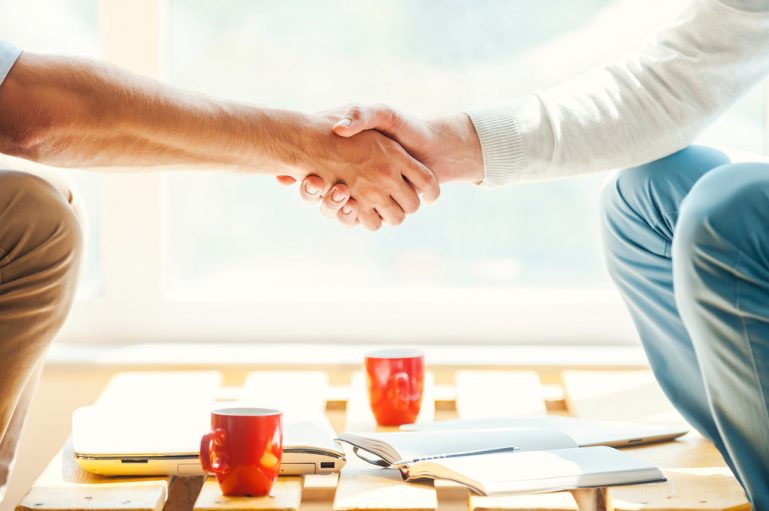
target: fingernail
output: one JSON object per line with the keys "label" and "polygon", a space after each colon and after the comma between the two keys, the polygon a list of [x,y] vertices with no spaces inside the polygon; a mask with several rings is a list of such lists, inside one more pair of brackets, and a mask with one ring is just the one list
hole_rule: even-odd
{"label": "fingernail", "polygon": [[341,192],[335,189],[332,195],[332,200],[335,202],[340,202],[347,196]]}
{"label": "fingernail", "polygon": [[352,122],[351,119],[347,118],[338,121],[336,125],[340,127],[350,127]]}
{"label": "fingernail", "polygon": [[308,194],[313,195],[317,194],[320,190],[313,185],[309,183],[305,183],[305,189]]}
{"label": "fingernail", "polygon": [[343,213],[345,214],[349,214],[352,210],[352,208],[348,205],[344,205],[342,208]]}

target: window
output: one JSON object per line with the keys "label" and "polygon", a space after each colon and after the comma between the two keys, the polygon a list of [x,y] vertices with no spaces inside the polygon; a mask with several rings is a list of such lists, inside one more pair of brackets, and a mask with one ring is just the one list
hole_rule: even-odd
{"label": "window", "polygon": [[[7,40],[20,47],[32,51],[60,53],[99,58],[96,12],[96,0],[36,0],[28,2],[21,2],[10,0],[0,0],[0,39]],[[99,249],[101,228],[99,201],[101,180],[99,175],[80,171],[63,171],[75,184],[85,204],[89,219],[88,239],[86,245],[87,250],[80,282],[79,293],[81,297],[95,296],[99,289],[100,259]]]}
{"label": "window", "polygon": [[[96,221],[86,280],[97,290],[78,302],[64,337],[74,340],[271,340],[377,342],[634,342],[635,333],[603,267],[596,200],[606,175],[592,175],[562,181],[534,183],[490,191],[462,185],[447,185],[438,204],[424,207],[398,228],[386,228],[375,234],[345,230],[300,202],[295,189],[280,188],[271,178],[199,171],[133,176],[80,177],[89,192],[89,208]],[[128,9],[116,0],[95,1],[36,0],[23,4],[2,0],[2,36],[40,50],[70,50],[95,56],[97,26],[105,57],[143,72],[160,74],[175,85],[254,103],[313,111],[354,101],[387,102],[423,116],[504,102],[559,82],[638,47],[646,36],[676,15],[683,2],[614,0],[554,0],[546,7],[534,0],[431,1],[427,0],[291,1],[267,0],[140,0]],[[764,151],[764,87],[751,93],[701,137],[704,142]],[[76,42],[59,42],[77,32]]]}

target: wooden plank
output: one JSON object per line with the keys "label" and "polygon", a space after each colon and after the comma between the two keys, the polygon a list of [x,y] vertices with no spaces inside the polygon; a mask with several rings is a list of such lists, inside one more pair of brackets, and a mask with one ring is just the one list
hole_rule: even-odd
{"label": "wooden plank", "polygon": [[[403,481],[399,471],[390,469],[378,468],[360,460],[346,447],[348,460],[340,475],[333,506],[334,511],[374,511],[379,510],[420,511],[436,510],[438,503],[436,492],[432,485],[407,483]],[[346,419],[346,431],[362,431],[380,429],[385,430],[394,428],[378,428],[368,404],[364,375],[360,372],[353,375]],[[434,378],[431,373],[427,373],[425,379],[425,388],[421,411],[418,420],[423,421],[433,420],[434,414],[433,384]]]}
{"label": "wooden plank", "polygon": [[431,511],[436,509],[438,504],[435,490],[432,485],[407,483],[402,480],[400,473],[396,470],[372,467],[364,462],[351,459],[343,469],[341,473],[333,505],[334,511],[356,511],[360,510],[371,511],[389,510],[408,511]]}
{"label": "wooden plank", "polygon": [[161,511],[166,503],[170,478],[110,478],[87,473],[78,466],[74,459],[71,444],[69,441],[53,459],[16,508],[17,511],[31,511],[35,510],[58,511],[72,510],[77,511]]}
{"label": "wooden plank", "polygon": [[687,435],[683,440],[656,445],[626,449],[628,453],[655,464],[660,467],[669,481],[661,484],[620,487],[611,489],[612,501],[617,511],[632,510],[657,510],[661,511],[696,510],[706,511],[715,510],[739,510],[749,511],[751,507],[745,496],[744,491],[725,464],[720,454],[714,446],[700,435]]}
{"label": "wooden plank", "polygon": [[568,492],[555,492],[557,493],[535,494],[523,495],[511,497],[483,497],[474,495],[470,495],[468,509],[475,511],[506,511],[515,510],[526,511],[530,510],[545,511],[573,511],[578,509],[577,505],[573,496]]}
{"label": "wooden plank", "polygon": [[205,482],[193,509],[200,511],[236,510],[240,511],[259,510],[282,511],[298,511],[301,502],[302,490],[302,478],[297,476],[281,477],[275,482],[269,496],[259,497],[226,497],[222,495],[217,482],[214,478],[210,478]]}
{"label": "wooden plank", "polygon": [[302,493],[302,503],[313,502],[323,502],[328,505],[334,499],[339,478],[339,474],[335,473],[331,474],[325,474],[305,475]]}
{"label": "wooden plank", "polygon": [[163,511],[188,511],[193,508],[194,503],[197,499],[206,478],[205,476],[178,476],[171,479],[169,493]]}
{"label": "wooden plank", "polygon": [[544,511],[605,511],[613,508],[609,502],[610,492],[605,488],[590,488],[570,491],[497,497],[486,497],[469,494],[468,509],[474,511],[527,511],[531,510]]}
{"label": "wooden plank", "polygon": [[[700,510],[749,510],[750,506],[742,489],[725,464],[721,456],[712,444],[696,433],[691,433],[680,440],[624,450],[633,455],[657,465],[669,480],[665,483],[611,488],[612,504],[617,511],[657,510],[661,511]],[[648,372],[571,372],[564,375],[564,384],[568,402],[577,415],[584,413],[593,418],[680,424],[683,419],[675,411],[671,412],[669,404]]]}
{"label": "wooden plank", "polygon": [[470,419],[489,417],[505,417],[543,415],[547,413],[543,389],[538,374],[532,371],[459,371],[456,375],[456,399],[457,411],[460,417]]}
{"label": "wooden plank", "polygon": [[674,408],[660,388],[651,372],[647,371],[620,371],[614,372],[592,371],[567,371],[562,374],[562,379],[566,393],[565,397],[568,409],[571,414],[585,418],[596,419],[634,421],[687,428],[692,428]]}

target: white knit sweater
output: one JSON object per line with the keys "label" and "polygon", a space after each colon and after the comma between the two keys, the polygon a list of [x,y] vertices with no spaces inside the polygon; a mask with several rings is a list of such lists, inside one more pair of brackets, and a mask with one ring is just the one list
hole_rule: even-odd
{"label": "white knit sweater", "polygon": [[654,160],[686,147],[699,132],[769,74],[769,0],[694,0],[672,25],[660,31],[638,52],[627,56],[621,61],[594,69],[559,86],[540,91],[504,106],[467,111],[480,137],[485,171],[484,185],[493,186],[524,180],[543,179],[601,170],[634,166]]}

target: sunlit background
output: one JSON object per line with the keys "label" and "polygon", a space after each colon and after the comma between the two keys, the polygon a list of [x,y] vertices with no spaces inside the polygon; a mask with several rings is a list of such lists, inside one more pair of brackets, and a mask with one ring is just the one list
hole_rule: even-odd
{"label": "sunlit background", "polygon": [[[389,103],[419,115],[430,116],[509,101],[540,88],[550,86],[638,47],[647,36],[675,16],[683,2],[666,0],[551,0],[546,3],[535,0],[359,0],[355,2],[304,0],[171,0],[165,8],[160,51],[163,78],[176,86],[263,105],[312,111],[353,101]],[[399,228],[386,228],[375,234],[343,229],[300,201],[295,190],[280,187],[269,177],[193,171],[166,174],[163,187],[162,256],[154,273],[160,275],[163,300],[249,301],[269,297],[272,292],[304,291],[320,300],[327,293],[343,293],[351,300],[387,291],[388,295],[470,290],[586,290],[611,288],[602,260],[596,199],[605,175],[597,174],[563,181],[536,183],[493,190],[464,185],[446,185],[438,204],[420,210]],[[98,9],[110,0],[0,0],[0,36],[28,50],[101,57],[100,44],[109,34],[100,33]],[[764,153],[764,87],[757,88],[704,134],[701,141]],[[81,290],[82,300],[98,301],[105,290],[101,250],[102,218],[112,205],[102,197],[102,175],[75,170],[71,174],[84,195],[91,220],[90,241]]]}

